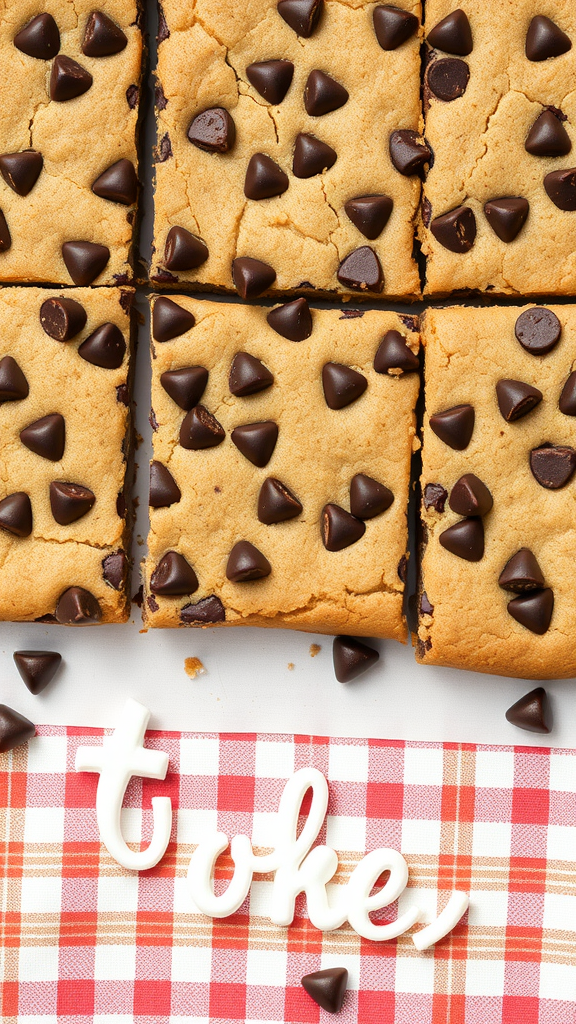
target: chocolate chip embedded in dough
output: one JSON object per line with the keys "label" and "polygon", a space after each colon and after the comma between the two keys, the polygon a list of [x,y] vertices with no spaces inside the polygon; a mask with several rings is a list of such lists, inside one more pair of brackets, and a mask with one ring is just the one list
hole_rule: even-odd
{"label": "chocolate chip embedded in dough", "polygon": [[22,442],[29,450],[46,459],[53,461],[59,461],[63,456],[65,444],[65,424],[64,417],[57,412],[43,417],[30,424],[20,432],[20,438]]}
{"label": "chocolate chip embedded in dough", "polygon": [[311,335],[313,326],[311,312],[307,300],[302,297],[274,308],[267,315],[267,322],[278,334],[290,341],[299,342],[306,340]]}
{"label": "chocolate chip embedded in dough", "polygon": [[53,678],[63,660],[59,653],[50,651],[30,650],[14,651],[13,658],[19,673],[27,688],[32,694],[36,695],[43,691]]}
{"label": "chocolate chip embedded in dough", "polygon": [[508,422],[513,422],[523,417],[533,410],[542,400],[543,393],[538,389],[521,381],[506,379],[497,381],[496,388],[498,405],[503,418]]}
{"label": "chocolate chip embedded in dough", "polygon": [[462,205],[432,220],[429,229],[440,244],[450,251],[460,254],[464,254],[470,251],[474,244],[476,236],[476,221],[475,216],[471,208]]}
{"label": "chocolate chip embedded in dough", "polygon": [[388,51],[395,50],[410,38],[417,31],[419,23],[417,18],[414,14],[391,5],[382,5],[375,8],[373,14],[373,25],[377,40],[382,49]]}
{"label": "chocolate chip embedded in dough", "polygon": [[209,250],[203,241],[181,226],[173,226],[167,234],[163,263],[171,271],[187,271],[195,269],[208,260]]}
{"label": "chocolate chip embedded in dough", "polygon": [[278,437],[278,425],[272,421],[261,421],[236,427],[231,434],[231,439],[240,452],[253,464],[261,468],[267,465],[273,453]]}
{"label": "chocolate chip embedded in dough", "polygon": [[263,524],[270,525],[280,523],[292,519],[301,514],[303,507],[300,501],[281,481],[273,477],[269,477],[264,480],[259,493],[257,511],[258,518]]}
{"label": "chocolate chip embedded in dough", "polygon": [[467,63],[457,58],[443,58],[438,60],[433,60],[428,66],[426,73],[426,82],[432,94],[439,99],[445,102],[451,102],[462,96],[466,90],[470,76],[470,70]]}
{"label": "chocolate chip embedded in dough", "polygon": [[157,461],[153,461],[150,466],[150,476],[149,505],[154,508],[159,508],[168,507],[181,500],[181,491],[169,470],[164,465]]}
{"label": "chocolate chip embedded in dough", "polygon": [[525,51],[527,59],[533,62],[540,62],[563,54],[571,49],[572,43],[570,39],[553,20],[543,15],[538,15],[532,18],[526,35],[525,46]]}
{"label": "chocolate chip embedded in dough", "polygon": [[279,0],[277,7],[278,13],[283,19],[300,37],[309,38],[317,28],[323,9],[323,0]]}
{"label": "chocolate chip embedded in dough", "polygon": [[325,364],[322,370],[322,382],[325,399],[329,408],[336,410],[344,408],[359,398],[367,390],[368,382],[365,376],[352,368],[338,363],[330,362]]}
{"label": "chocolate chip embedded in dough", "polygon": [[423,497],[424,507],[427,509],[432,508],[440,514],[444,513],[446,500],[448,499],[448,493],[445,488],[438,484],[434,483],[430,483],[425,486]]}
{"label": "chocolate chip embedded in dough", "polygon": [[305,179],[319,174],[333,166],[337,159],[337,153],[333,148],[311,134],[305,133],[299,133],[296,137],[293,158],[293,172],[296,177]]}
{"label": "chocolate chip embedded in dough", "polygon": [[476,562],[482,559],[484,552],[484,530],[482,519],[478,517],[469,517],[458,522],[441,533],[439,537],[440,544],[451,553],[467,561]]}
{"label": "chocolate chip embedded in dough", "polygon": [[398,172],[405,176],[409,176],[422,172],[426,164],[430,162],[432,155],[431,149],[415,130],[407,129],[400,129],[392,132],[389,139],[389,151],[392,164]]}
{"label": "chocolate chip embedded in dough", "polygon": [[365,474],[359,473],[352,478],[350,485],[350,510],[353,516],[363,520],[371,519],[385,511],[392,505],[394,498],[392,491],[380,482]]}
{"label": "chocolate chip embedded in dough", "polygon": [[246,352],[237,352],[233,359],[229,374],[229,389],[232,394],[239,397],[247,397],[267,389],[274,383],[274,377],[270,370],[257,358]]}
{"label": "chocolate chip embedded in dough", "polygon": [[365,237],[371,240],[376,239],[381,233],[389,220],[393,207],[393,200],[387,196],[382,194],[361,196],[348,200],[345,204],[344,208],[347,215],[352,222]]}
{"label": "chocolate chip embedded in dough", "polygon": [[[576,371],[573,371],[569,376],[564,385],[559,400],[559,410],[565,415],[572,416],[576,416]],[[0,362],[0,369],[2,365]]]}
{"label": "chocolate chip embedded in dough", "polygon": [[101,325],[81,343],[78,349],[78,355],[86,361],[94,365],[107,369],[117,369],[122,365],[126,351],[126,343],[123,335],[117,325],[109,322]]}
{"label": "chocolate chip embedded in dough", "polygon": [[285,97],[292,81],[294,70],[294,64],[288,60],[269,60],[250,64],[246,69],[246,75],[251,85],[272,105],[279,105]]}
{"label": "chocolate chip embedded in dough", "polygon": [[565,155],[571,151],[572,145],[570,138],[560,119],[551,110],[544,110],[535,120],[525,140],[525,148],[531,155],[547,157],[553,157]]}
{"label": "chocolate chip embedded in dough", "polygon": [[0,209],[0,252],[6,251],[11,248],[12,241],[10,231],[4,214]]}
{"label": "chocolate chip embedded in dough", "polygon": [[102,612],[98,601],[91,592],[82,587],[74,586],[64,591],[58,600],[55,611],[56,620],[62,624],[77,626],[93,624],[100,622],[102,617]]}
{"label": "chocolate chip embedded in dough", "polygon": [[184,334],[194,326],[195,320],[193,314],[172,300],[164,296],[160,296],[155,301],[152,316],[152,332],[154,340],[163,343],[171,340]]}
{"label": "chocolate chip embedded in dough", "polygon": [[225,439],[225,431],[215,417],[203,405],[197,405],[188,412],[181,425],[179,437],[180,445],[184,448],[190,450],[202,450],[218,446]]}
{"label": "chocolate chip embedded in dough", "polygon": [[504,197],[486,202],[484,206],[484,212],[490,226],[498,237],[506,243],[512,242],[519,234],[528,216],[529,210],[529,201],[521,197]]}
{"label": "chocolate chip embedded in dough", "polygon": [[[348,975],[348,971],[344,968],[330,968],[305,975],[301,980],[301,984],[310,997],[322,1008],[331,1013],[337,1013],[341,1008],[345,997]],[[371,652],[376,654],[376,661],[378,657],[376,652]]]}
{"label": "chocolate chip embedded in dough", "polygon": [[457,9],[435,25],[427,35],[427,40],[431,47],[454,55],[463,56],[469,55],[473,49],[473,41],[470,23],[463,9]]}
{"label": "chocolate chip embedded in dough", "polygon": [[572,211],[576,210],[576,168],[572,168],[552,171],[545,176],[544,181],[544,187],[547,194],[556,207],[564,211]]}
{"label": "chocolate chip embedded in dough", "polygon": [[86,286],[91,284],[102,272],[110,260],[110,251],[107,246],[86,241],[75,240],[63,243],[61,251],[64,262],[73,283],[79,286]]}
{"label": "chocolate chip embedded in dough", "polygon": [[508,591],[523,593],[545,587],[544,577],[536,557],[530,549],[523,547],[510,557],[499,576],[498,585]]}
{"label": "chocolate chip embedded in dough", "polygon": [[223,154],[231,150],[234,145],[236,136],[235,123],[228,111],[220,107],[205,109],[193,118],[187,133],[189,141],[204,151]]}
{"label": "chocolate chip embedded in dough", "polygon": [[14,38],[14,45],[22,52],[37,59],[50,60],[56,56],[60,48],[60,36],[57,24],[51,14],[43,13],[35,17],[20,30]]}
{"label": "chocolate chip embedded in dough", "polygon": [[256,153],[250,159],[245,176],[244,193],[248,198],[256,201],[281,195],[288,189],[289,183],[288,177],[279,165],[264,153]]}
{"label": "chocolate chip embedded in dough", "polygon": [[102,572],[103,578],[107,584],[117,591],[121,590],[126,577],[128,565],[128,560],[125,552],[121,549],[106,556],[102,561]]}
{"label": "chocolate chip embedded in dough", "polygon": [[49,298],[42,303],[40,310],[40,323],[43,329],[48,336],[60,342],[66,342],[77,335],[85,326],[87,319],[87,315],[83,306],[75,300],[68,297],[59,296]]}
{"label": "chocolate chip embedded in dough", "polygon": [[384,285],[384,278],[381,265],[378,257],[372,248],[367,245],[356,249],[343,259],[338,268],[337,277],[341,284],[354,290],[380,292]]}
{"label": "chocolate chip embedded in dough", "polygon": [[112,164],[98,176],[92,185],[92,191],[99,197],[124,205],[131,205],[136,201],[138,188],[138,180],[133,163],[127,159],[122,159]]}
{"label": "chocolate chip embedded in dough", "polygon": [[235,544],[229,555],[226,567],[226,576],[231,582],[238,583],[252,581],[267,577],[271,573],[272,569],[269,561],[261,551],[248,541],[242,540]]}
{"label": "chocolate chip embedded in dough", "polygon": [[225,610],[223,605],[219,598],[214,595],[211,595],[194,604],[191,603],[183,607],[180,613],[180,620],[186,625],[196,624],[201,625],[207,625],[225,621]]}
{"label": "chocolate chip embedded in dough", "polygon": [[116,54],[124,50],[128,42],[127,37],[120,27],[105,14],[101,11],[93,11],[87,20],[82,45],[82,52],[88,56],[98,58]]}
{"label": "chocolate chip embedded in dough", "polygon": [[384,336],[377,350],[374,361],[374,368],[377,373],[414,372],[419,369],[419,357],[408,347],[405,337],[399,332],[395,330],[388,330]]}
{"label": "chocolate chip embedded in dough", "polygon": [[93,76],[76,61],[64,55],[59,55],[53,60],[49,86],[49,91],[51,99],[58,102],[65,102],[81,96],[89,90],[93,83]]}
{"label": "chocolate chip embedded in dough", "polygon": [[0,501],[0,528],[15,536],[23,538],[29,536],[32,532],[32,508],[29,496],[24,492],[14,492]]}
{"label": "chocolate chip embedded in dough", "polygon": [[93,506],[96,500],[94,493],[87,487],[74,483],[59,481],[51,481],[49,490],[51,510],[55,521],[61,525],[68,525],[84,516]]}
{"label": "chocolate chip embedded in dough", "polygon": [[309,73],[304,92],[304,105],[307,113],[311,116],[321,116],[340,108],[349,100],[349,93],[338,81],[318,69],[314,69]]}
{"label": "chocolate chip embedded in dough", "polygon": [[330,551],[339,551],[357,542],[364,534],[366,530],[365,523],[352,515],[334,503],[330,503],[323,507],[321,515],[321,534],[324,547]]}
{"label": "chocolate chip embedded in dough", "polygon": [[0,704],[0,753],[4,753],[17,747],[27,742],[35,735],[36,729],[34,724],[22,715],[13,709],[3,704]]}
{"label": "chocolate chip embedded in dough", "polygon": [[4,356],[0,362],[0,403],[8,401],[17,401],[25,399],[29,393],[29,386],[26,377],[18,364],[14,358],[10,356]]}
{"label": "chocolate chip embedded in dough", "polygon": [[530,451],[530,468],[535,479],[545,488],[554,490],[559,489],[566,485],[572,476],[576,468],[576,451],[571,447],[546,443]]}
{"label": "chocolate chip embedded in dough", "polygon": [[180,408],[189,412],[194,406],[198,405],[206,387],[209,375],[208,370],[201,366],[192,366],[164,372],[160,378],[160,383],[166,392]]}
{"label": "chocolate chip embedded in dough", "polygon": [[150,582],[150,588],[154,594],[165,596],[178,596],[195,593],[199,585],[196,573],[184,556],[174,551],[168,551],[161,559],[151,575]]}
{"label": "chocolate chip embedded in dough", "polygon": [[515,328],[515,336],[525,350],[534,355],[544,355],[553,349],[560,339],[562,328],[560,321],[553,311],[544,307],[535,306],[522,312],[516,321]]}
{"label": "chocolate chip embedded in dough", "polygon": [[40,152],[31,149],[20,152],[0,155],[0,171],[5,181],[14,192],[21,196],[27,196],[31,191],[39,177],[43,166],[43,158]]}
{"label": "chocolate chip embedded in dough", "polygon": [[462,404],[437,413],[430,416],[430,426],[434,433],[446,444],[453,449],[460,451],[464,450],[470,442],[474,428],[475,416],[474,408],[469,404]]}
{"label": "chocolate chip embedded in dough", "polygon": [[242,298],[247,299],[258,297],[272,285],[276,279],[276,272],[269,264],[251,257],[236,257],[232,263],[232,278],[235,287]]}
{"label": "chocolate chip embedded in dough", "polygon": [[541,590],[536,590],[513,599],[507,605],[508,612],[515,620],[535,634],[542,635],[547,632],[551,621],[554,604],[554,598],[553,591],[549,588]]}
{"label": "chocolate chip embedded in dough", "polygon": [[475,475],[470,472],[461,476],[452,489],[449,501],[450,508],[459,515],[466,516],[484,516],[493,508],[492,494],[483,482]]}
{"label": "chocolate chip embedded in dough", "polygon": [[531,732],[546,734],[550,732],[552,727],[552,716],[546,691],[541,687],[537,687],[522,697],[509,708],[505,714],[507,721],[522,729]]}

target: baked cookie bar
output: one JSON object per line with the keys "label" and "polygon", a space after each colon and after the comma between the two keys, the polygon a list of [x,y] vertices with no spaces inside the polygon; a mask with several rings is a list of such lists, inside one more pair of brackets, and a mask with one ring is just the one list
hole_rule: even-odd
{"label": "baked cookie bar", "polygon": [[129,603],[127,589],[129,536],[125,480],[130,453],[130,307],[134,293],[129,289],[73,289],[62,291],[34,288],[4,288],[0,290],[0,321],[2,328],[0,363],[0,620],[57,622],[68,625],[126,621]]}
{"label": "baked cookie bar", "polygon": [[125,284],[132,276],[130,256],[138,184],[136,169],[136,130],[142,47],[136,0],[103,0],[96,8],[91,0],[1,0],[0,15],[0,282],[43,282],[80,285]]}
{"label": "baked cookie bar", "polygon": [[576,223],[576,8],[572,0],[556,0],[540,7],[531,0],[499,4],[476,0],[463,0],[457,7],[448,0],[428,0],[426,7],[427,62],[424,79],[425,136],[435,156],[425,184],[421,233],[423,250],[427,257],[427,294],[445,294],[458,289],[474,289],[500,294],[532,295],[545,294],[569,295],[576,293],[576,251],[573,240]]}
{"label": "baked cookie bar", "polygon": [[401,0],[401,8],[359,1],[351,5],[330,0],[269,0],[240,4],[232,0],[162,0],[158,56],[155,252],[151,272],[152,280],[163,285],[189,283],[214,290],[237,290],[244,299],[272,292],[343,293],[417,297],[421,289],[413,254],[414,222],[419,203],[422,171],[430,154],[420,134],[419,0]]}
{"label": "baked cookie bar", "polygon": [[406,564],[408,487],[418,385],[418,332],[416,319],[382,311],[310,310],[304,297],[274,309],[164,296],[155,299],[152,319],[154,460],[151,467],[149,556],[145,568],[145,621],[148,626],[255,625],[406,639],[402,607]]}
{"label": "baked cookie bar", "polygon": [[572,570],[576,553],[575,485],[576,455],[576,309],[575,305],[477,308],[428,309],[423,322],[426,367],[422,489],[424,536],[417,657],[423,664],[435,664],[528,678],[558,678],[576,675],[576,608]]}

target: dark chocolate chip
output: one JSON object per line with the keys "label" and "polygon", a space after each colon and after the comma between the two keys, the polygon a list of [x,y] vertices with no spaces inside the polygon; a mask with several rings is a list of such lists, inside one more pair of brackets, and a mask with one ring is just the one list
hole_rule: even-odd
{"label": "dark chocolate chip", "polygon": [[523,547],[510,557],[499,576],[499,586],[508,591],[523,593],[545,587],[545,581],[541,569],[535,556],[530,549]]}
{"label": "dark chocolate chip", "polygon": [[65,422],[63,416],[57,412],[40,418],[24,428],[20,433],[20,438],[22,442],[29,450],[42,457],[52,461],[59,461],[63,456],[65,444]]}
{"label": "dark chocolate chip", "polygon": [[190,142],[205,151],[212,153],[226,153],[234,146],[236,135],[235,123],[228,111],[220,107],[206,109],[195,116],[188,129],[187,135]]}
{"label": "dark chocolate chip", "polygon": [[432,47],[448,53],[460,56],[467,56],[472,52],[473,46],[472,32],[468,18],[463,10],[457,9],[436,24],[428,34],[427,41]]}
{"label": "dark chocolate chip", "polygon": [[185,624],[197,623],[201,625],[206,625],[225,621],[225,610],[219,598],[212,594],[195,604],[189,604],[183,607],[180,613],[180,619]]}
{"label": "dark chocolate chip", "polygon": [[16,401],[24,399],[29,395],[29,386],[26,377],[18,364],[14,358],[10,356],[4,356],[0,362],[0,403],[8,401]]}
{"label": "dark chocolate chip", "polygon": [[349,100],[349,93],[340,83],[322,71],[315,69],[310,72],[304,89],[304,105],[307,113],[311,116],[321,116],[340,108]]}
{"label": "dark chocolate chip", "polygon": [[22,196],[28,195],[34,186],[39,176],[43,166],[43,159],[42,154],[34,150],[30,149],[20,152],[0,155],[0,171],[4,179],[13,191]]}
{"label": "dark chocolate chip", "polygon": [[76,336],[85,327],[87,316],[84,307],[74,299],[60,296],[48,299],[43,302],[40,311],[40,322],[43,329],[48,336],[60,342],[65,342]]}
{"label": "dark chocolate chip", "polygon": [[138,103],[139,97],[139,88],[135,85],[130,85],[126,91],[126,96],[129,108],[131,109],[135,109]]}
{"label": "dark chocolate chip", "polygon": [[90,625],[100,622],[102,617],[101,609],[98,601],[92,593],[81,587],[73,586],[63,592],[57,602],[55,616],[59,623],[74,626]]}
{"label": "dark chocolate chip", "polygon": [[152,461],[150,468],[150,476],[149,505],[154,508],[159,508],[168,507],[181,500],[181,491],[169,470],[162,464],[157,461]]}
{"label": "dark chocolate chip", "polygon": [[408,557],[405,555],[403,555],[400,560],[398,564],[397,570],[398,576],[402,583],[406,584],[407,580],[408,570]]}
{"label": "dark chocolate chip", "polygon": [[237,352],[233,359],[229,374],[229,389],[232,394],[239,397],[246,397],[260,392],[270,387],[274,381],[273,373],[257,358],[246,352]]}
{"label": "dark chocolate chip", "polygon": [[344,635],[335,637],[333,641],[333,662],[336,679],[342,683],[350,682],[372,667],[379,659],[379,653],[354,637]]}
{"label": "dark chocolate chip", "polygon": [[121,549],[106,556],[102,561],[102,572],[103,578],[107,584],[117,591],[121,591],[126,576],[128,565],[128,560],[125,552]]}
{"label": "dark chocolate chip", "polygon": [[[573,371],[569,376],[564,385],[559,400],[559,410],[565,415],[572,416],[576,416],[576,371]],[[2,365],[0,362],[0,370]]]}
{"label": "dark chocolate chip", "polygon": [[296,517],[302,512],[303,506],[296,496],[279,480],[273,477],[269,477],[264,480],[259,493],[257,511],[258,519],[266,525],[270,525],[286,521]]}
{"label": "dark chocolate chip", "polygon": [[157,148],[157,163],[163,163],[174,155],[173,154],[170,137],[167,131],[162,138]]}
{"label": "dark chocolate chip", "polygon": [[299,342],[306,340],[312,334],[312,317],[308,303],[305,298],[299,298],[275,308],[267,314],[267,322],[278,334],[290,341]]}
{"label": "dark chocolate chip", "polygon": [[553,349],[560,339],[562,328],[560,321],[553,311],[544,307],[537,306],[526,310],[516,319],[515,330],[515,336],[525,350],[534,355],[544,355]]}
{"label": "dark chocolate chip", "polygon": [[226,575],[229,580],[236,583],[252,581],[266,577],[271,573],[272,568],[268,560],[261,551],[249,542],[242,540],[235,544],[229,555],[226,567]]}
{"label": "dark chocolate chip", "polygon": [[540,62],[560,55],[570,50],[572,45],[570,38],[562,31],[556,23],[546,16],[538,15],[532,18],[526,35],[525,50],[527,59],[533,62]]}
{"label": "dark chocolate chip", "polygon": [[531,451],[530,456],[530,468],[535,479],[545,488],[555,490],[564,487],[572,476],[576,468],[576,452],[572,447],[552,444],[547,442]]}
{"label": "dark chocolate chip", "polygon": [[466,253],[473,247],[476,236],[476,221],[475,216],[471,208],[462,205],[432,220],[430,226],[431,232],[441,245],[453,252],[461,254]]}
{"label": "dark chocolate chip", "polygon": [[364,311],[356,309],[344,309],[339,317],[339,320],[354,319],[360,318],[364,316]]}
{"label": "dark chocolate chip", "polygon": [[250,64],[246,69],[246,75],[251,85],[272,105],[279,105],[285,97],[292,81],[294,70],[294,64],[287,60],[269,60]]}
{"label": "dark chocolate chip", "polygon": [[512,422],[521,418],[530,412],[542,401],[543,395],[539,389],[520,381],[509,379],[500,379],[496,385],[496,390],[498,405],[502,416],[508,422]]}
{"label": "dark chocolate chip", "polygon": [[97,58],[116,54],[125,49],[128,41],[126,35],[119,26],[101,11],[93,11],[87,21],[82,46],[82,52],[87,56]]}
{"label": "dark chocolate chip", "polygon": [[323,507],[321,515],[321,534],[324,547],[330,551],[339,551],[355,543],[364,535],[366,528],[364,522],[335,504],[330,503]]}
{"label": "dark chocolate chip", "polygon": [[385,511],[392,505],[394,498],[392,491],[384,485],[367,475],[359,473],[352,478],[350,485],[350,510],[353,516],[363,520],[371,519]]}
{"label": "dark chocolate chip", "polygon": [[49,490],[52,515],[57,523],[64,526],[76,521],[84,516],[93,506],[96,499],[94,493],[87,487],[74,483],[59,481],[51,481]]}
{"label": "dark chocolate chip", "polygon": [[359,196],[346,202],[344,207],[347,215],[351,221],[365,237],[371,240],[375,239],[379,236],[389,220],[393,207],[393,200],[385,195],[373,195]]}
{"label": "dark chocolate chip", "polygon": [[574,168],[552,171],[545,176],[544,181],[544,187],[547,194],[556,207],[564,211],[572,211],[576,210],[576,168]]}
{"label": "dark chocolate chip", "polygon": [[[301,984],[310,997],[322,1008],[331,1013],[337,1013],[341,1009],[345,996],[348,977],[348,971],[344,968],[330,968],[305,975],[301,980]],[[370,660],[370,665],[378,658],[378,654],[370,649],[364,648],[376,657]],[[370,667],[366,663],[365,668]]]}
{"label": "dark chocolate chip", "polygon": [[444,58],[430,62],[425,76],[427,84],[432,94],[439,99],[445,102],[451,102],[462,96],[466,90],[470,75],[469,67],[467,63],[457,58]]}
{"label": "dark chocolate chip", "polygon": [[282,194],[287,190],[289,183],[288,177],[279,165],[266,155],[262,153],[256,153],[251,158],[247,168],[244,185],[244,193],[248,199],[260,200],[277,196]]}
{"label": "dark chocolate chip", "polygon": [[200,402],[208,381],[208,372],[203,366],[192,366],[164,372],[160,377],[160,381],[164,389],[177,405],[185,411],[189,411]]}
{"label": "dark chocolate chip", "polygon": [[225,439],[225,432],[222,426],[210,412],[203,405],[197,405],[188,412],[181,425],[179,437],[181,447],[190,450],[201,450],[218,446]]}
{"label": "dark chocolate chip", "polygon": [[241,297],[245,299],[255,298],[271,287],[276,279],[276,272],[269,264],[251,257],[236,257],[232,263],[232,276],[234,285]]}
{"label": "dark chocolate chip", "polygon": [[278,425],[272,421],[262,421],[236,427],[231,434],[231,439],[240,452],[253,464],[259,467],[266,466],[272,455],[278,438]]}
{"label": "dark chocolate chip", "polygon": [[93,76],[76,61],[64,55],[59,55],[54,59],[50,77],[49,90],[51,99],[58,102],[64,102],[80,96],[88,91],[93,83]]}
{"label": "dark chocolate chip", "polygon": [[118,369],[122,364],[126,351],[126,345],[123,335],[117,325],[110,323],[103,323],[77,348],[79,356],[93,365],[108,369]]}
{"label": "dark chocolate chip", "polygon": [[432,615],[434,611],[434,606],[431,604],[425,591],[422,591],[420,597],[420,614],[427,615]]}
{"label": "dark chocolate chip", "polygon": [[167,98],[165,96],[162,85],[161,83],[157,82],[154,90],[155,104],[156,108],[160,111],[166,109],[168,102]]}
{"label": "dark chocolate chip", "polygon": [[367,378],[362,374],[348,366],[338,363],[330,362],[325,364],[322,370],[322,384],[326,403],[330,408],[335,410],[342,409],[358,399],[366,390],[368,383]]}
{"label": "dark chocolate chip", "polygon": [[424,505],[426,509],[432,508],[437,512],[441,514],[445,511],[445,504],[448,497],[448,493],[445,488],[439,484],[431,483],[425,486],[423,497]]}
{"label": "dark chocolate chip", "polygon": [[49,60],[56,56],[60,48],[60,34],[56,23],[51,14],[44,13],[33,18],[14,38],[14,44],[21,52],[38,59]]}
{"label": "dark chocolate chip", "polygon": [[405,337],[396,330],[388,330],[379,346],[374,359],[374,370],[378,373],[392,373],[396,371],[407,372],[416,372],[419,368],[419,357],[408,347]]}
{"label": "dark chocolate chip", "polygon": [[296,177],[305,179],[319,174],[333,166],[337,158],[337,153],[332,147],[308,133],[298,133],[295,142],[293,160],[293,172]]}
{"label": "dark chocolate chip", "polygon": [[505,197],[485,202],[484,211],[489,224],[497,236],[506,243],[512,242],[518,235],[527,219],[529,211],[529,201],[521,197]]}
{"label": "dark chocolate chip", "polygon": [[396,49],[406,41],[417,31],[419,22],[417,17],[411,13],[391,5],[384,5],[375,7],[373,14],[373,24],[377,40],[382,49],[388,51]]}
{"label": "dark chocolate chip", "polygon": [[155,300],[152,317],[152,331],[154,340],[161,342],[166,342],[180,336],[190,330],[196,324],[193,314],[167,297],[161,296]]}
{"label": "dark chocolate chip", "polygon": [[173,226],[168,233],[166,240],[163,264],[170,270],[177,271],[188,271],[196,268],[203,264],[208,258],[209,252],[205,243],[182,226]]}
{"label": "dark chocolate chip", "polygon": [[384,278],[381,265],[378,257],[372,248],[368,246],[363,246],[354,250],[342,260],[338,268],[337,277],[340,283],[354,290],[380,292],[384,285]]}
{"label": "dark chocolate chip", "polygon": [[522,697],[506,711],[505,716],[508,722],[526,731],[545,734],[550,733],[552,726],[552,719],[551,712],[546,691],[541,687],[537,687]]}
{"label": "dark chocolate chip", "polygon": [[27,688],[32,694],[36,695],[43,691],[51,681],[56,673],[62,661],[61,655],[56,652],[32,650],[22,650],[14,652],[13,656],[17,669]]}
{"label": "dark chocolate chip", "polygon": [[149,421],[150,425],[155,433],[159,429],[159,425],[156,417],[154,409],[151,409],[149,416]]}
{"label": "dark chocolate chip", "polygon": [[62,255],[65,265],[74,284],[81,286],[90,285],[102,272],[110,260],[110,251],[107,246],[87,241],[75,240],[66,242],[62,246]]}
{"label": "dark chocolate chip", "polygon": [[278,12],[285,22],[301,37],[308,38],[313,34],[317,26],[323,10],[323,0],[279,0],[277,7]]}
{"label": "dark chocolate chip", "polygon": [[516,621],[537,635],[543,635],[549,628],[554,605],[554,598],[553,591],[549,588],[541,590],[536,590],[513,599],[507,605],[508,612]]}
{"label": "dark chocolate chip", "polygon": [[432,207],[430,202],[427,197],[424,197],[422,201],[422,219],[424,226],[428,228],[430,224],[432,217]]}
{"label": "dark chocolate chip", "polygon": [[3,704],[0,704],[0,753],[4,753],[13,749],[27,742],[35,735],[36,729],[34,724],[22,715],[13,709]]}
{"label": "dark chocolate chip", "polygon": [[474,428],[475,416],[474,408],[468,404],[462,404],[430,416],[430,426],[434,433],[446,444],[453,449],[460,451],[465,449],[470,442]]}
{"label": "dark chocolate chip", "polygon": [[11,248],[12,241],[11,236],[4,213],[0,209],[0,252],[6,251]]}
{"label": "dark chocolate chip", "polygon": [[410,176],[421,172],[426,164],[430,162],[432,154],[430,148],[420,137],[416,131],[409,129],[400,129],[392,132],[389,139],[389,153],[393,165],[403,176]]}
{"label": "dark chocolate chip", "polygon": [[572,147],[571,140],[562,123],[550,110],[544,110],[535,120],[529,132],[525,142],[525,149],[532,155],[548,157],[554,157],[568,154]]}
{"label": "dark chocolate chip", "polygon": [[92,191],[99,197],[125,205],[131,205],[136,201],[138,186],[137,176],[133,163],[127,159],[122,159],[114,163],[99,175],[92,185]]}
{"label": "dark chocolate chip", "polygon": [[478,477],[471,473],[467,473],[460,477],[453,487],[450,495],[449,504],[451,509],[458,514],[464,516],[484,516],[493,508],[493,500],[491,492],[487,487]]}
{"label": "dark chocolate chip", "polygon": [[162,558],[151,575],[150,582],[150,588],[154,594],[165,596],[180,596],[194,593],[198,588],[199,584],[196,574],[184,556],[174,551],[168,551]]}
{"label": "dark chocolate chip", "polygon": [[151,612],[155,612],[159,610],[159,604],[155,599],[153,595],[149,595],[146,600],[146,604]]}
{"label": "dark chocolate chip", "polygon": [[29,496],[24,492],[14,492],[0,501],[0,528],[14,535],[22,538],[29,536],[32,532],[32,509]]}
{"label": "dark chocolate chip", "polygon": [[170,37],[170,31],[168,27],[162,5],[158,0],[158,21],[157,44],[161,43]]}
{"label": "dark chocolate chip", "polygon": [[461,520],[441,533],[439,537],[440,544],[447,550],[457,556],[468,561],[475,562],[482,560],[484,552],[484,529],[482,519],[477,517],[472,517]]}
{"label": "dark chocolate chip", "polygon": [[126,514],[126,500],[123,492],[119,492],[117,497],[116,506],[117,514],[119,518],[124,518]]}

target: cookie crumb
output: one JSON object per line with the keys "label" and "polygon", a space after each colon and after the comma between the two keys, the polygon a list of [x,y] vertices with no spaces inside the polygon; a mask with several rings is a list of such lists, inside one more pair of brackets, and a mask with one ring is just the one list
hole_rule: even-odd
{"label": "cookie crumb", "polygon": [[311,657],[314,658],[321,650],[321,646],[315,643],[314,643],[310,645],[310,647],[309,652]]}
{"label": "cookie crumb", "polygon": [[188,676],[193,679],[198,675],[206,673],[206,670],[201,660],[196,657],[186,657],[184,663],[185,672]]}
{"label": "cookie crumb", "polygon": [[287,666],[287,667],[289,670],[293,670],[295,666],[294,663],[290,662],[289,662]]}

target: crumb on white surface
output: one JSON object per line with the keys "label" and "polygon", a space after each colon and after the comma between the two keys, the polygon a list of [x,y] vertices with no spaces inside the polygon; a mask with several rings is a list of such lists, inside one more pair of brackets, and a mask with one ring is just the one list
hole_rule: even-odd
{"label": "crumb on white surface", "polygon": [[186,657],[184,663],[185,672],[188,676],[193,679],[198,675],[206,673],[206,670],[201,660],[196,657]]}
{"label": "crumb on white surface", "polygon": [[295,666],[293,662],[289,662],[287,666],[289,670],[293,670]]}
{"label": "crumb on white surface", "polygon": [[310,646],[309,652],[311,657],[314,658],[321,650],[321,646],[313,642]]}

